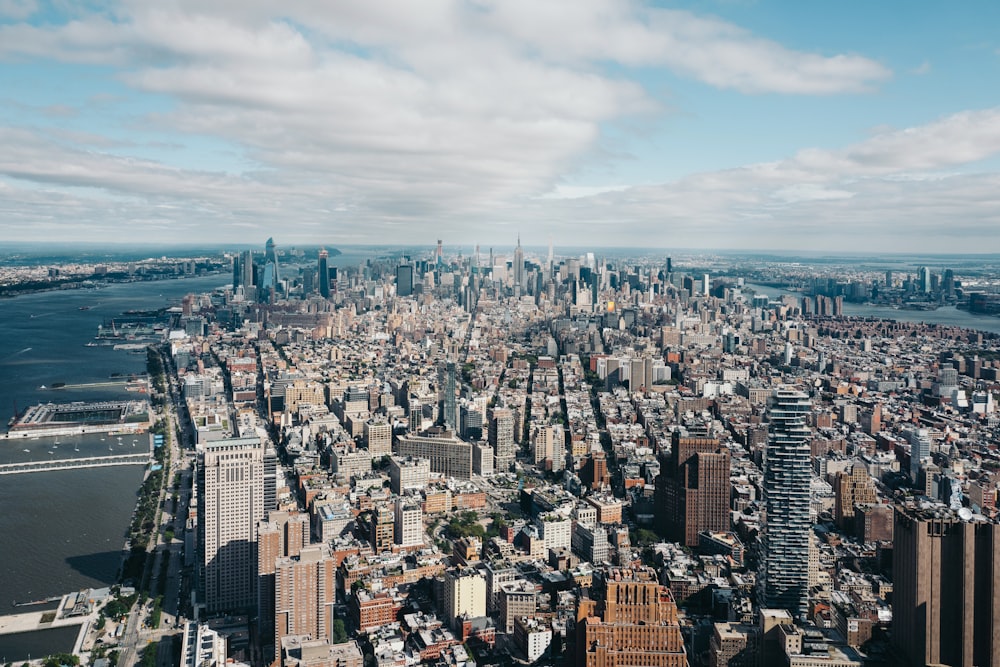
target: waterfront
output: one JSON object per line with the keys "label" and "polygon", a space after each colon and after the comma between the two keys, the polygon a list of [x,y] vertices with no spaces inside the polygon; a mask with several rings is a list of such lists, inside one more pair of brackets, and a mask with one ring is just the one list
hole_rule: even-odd
{"label": "waterfront", "polygon": [[[919,322],[949,326],[954,326],[1000,334],[1000,318],[986,315],[976,315],[952,306],[943,306],[935,310],[917,310],[897,309],[890,307],[844,302],[843,311],[845,316],[893,320],[901,322]],[[775,299],[785,295],[792,295],[798,298],[803,296],[801,292],[794,292],[775,287],[747,283],[746,287]]]}
{"label": "waterfront", "polygon": [[[42,292],[4,300],[0,329],[0,412],[4,426],[16,411],[38,403],[125,399],[137,399],[140,395],[126,391],[122,378],[145,371],[145,355],[116,351],[109,347],[89,346],[102,322],[129,310],[148,310],[177,304],[185,294],[208,292],[231,282],[228,274],[203,277],[108,285],[100,288]],[[88,587],[100,587],[114,582],[120,563],[125,534],[144,473],[139,465],[3,476],[0,482],[0,534],[7,536],[0,561],[0,614],[26,610],[12,607],[10,603],[41,599]],[[132,453],[149,444],[147,436],[82,434],[72,436],[0,439],[0,463]],[[0,636],[0,657],[11,661],[71,650],[76,630],[54,629]],[[359,252],[332,257],[330,265],[342,267],[357,265],[372,254]],[[55,608],[54,603],[28,609]],[[66,383],[64,388],[50,389],[55,383]]]}
{"label": "waterfront", "polygon": [[[88,587],[112,584],[119,568],[125,533],[145,469],[139,465],[4,476],[0,484],[0,533],[6,536],[0,567],[0,613],[15,613],[11,603],[40,599]],[[15,411],[36,403],[138,398],[137,394],[126,391],[123,383],[107,384],[113,374],[142,373],[145,369],[145,357],[106,347],[87,347],[103,320],[114,318],[126,310],[156,308],[176,303],[186,293],[208,291],[227,282],[226,275],[114,285],[93,289],[41,292],[3,301],[4,315],[0,323],[0,409],[4,426]],[[149,445],[147,436],[86,435],[0,440],[0,463],[131,453]],[[58,629],[0,636],[0,655],[12,660],[71,649],[76,632]],[[55,390],[41,388],[58,382],[73,386]]]}

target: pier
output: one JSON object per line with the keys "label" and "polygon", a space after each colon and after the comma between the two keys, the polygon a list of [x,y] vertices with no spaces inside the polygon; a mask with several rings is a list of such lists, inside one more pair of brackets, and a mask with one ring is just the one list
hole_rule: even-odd
{"label": "pier", "polygon": [[33,461],[17,463],[0,464],[0,475],[5,475],[52,471],[127,465],[145,465],[151,462],[152,458],[150,452],[143,453],[51,460]]}

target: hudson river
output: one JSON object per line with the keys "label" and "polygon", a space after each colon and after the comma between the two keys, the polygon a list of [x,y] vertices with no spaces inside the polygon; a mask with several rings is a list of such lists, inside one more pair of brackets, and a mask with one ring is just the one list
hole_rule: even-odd
{"label": "hudson river", "polygon": [[[37,600],[88,587],[102,587],[114,582],[120,562],[122,545],[144,472],[141,465],[0,476],[0,614],[39,610],[45,606],[12,608],[11,603]],[[228,275],[111,285],[98,288],[44,292],[0,300],[0,430],[4,430],[16,404],[19,411],[35,403],[134,397],[140,396],[126,392],[123,385],[72,387],[76,385],[112,382],[112,375],[145,372],[145,355],[114,350],[110,347],[88,347],[102,322],[131,309],[152,309],[177,303],[187,293],[205,292],[227,283]],[[142,438],[90,435],[58,438],[0,439],[0,462],[101,455],[109,450],[130,453],[149,443]],[[36,658],[54,652],[71,650],[77,633],[75,628],[0,636],[0,659],[23,660],[29,653]],[[67,389],[45,389],[55,383],[66,383]]]}

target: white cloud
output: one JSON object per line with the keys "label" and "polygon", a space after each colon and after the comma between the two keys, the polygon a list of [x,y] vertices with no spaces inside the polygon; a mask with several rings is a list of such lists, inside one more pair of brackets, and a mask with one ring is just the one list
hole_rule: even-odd
{"label": "white cloud", "polygon": [[[949,231],[940,221],[961,221],[988,230],[1000,228],[996,174],[962,174],[961,168],[1000,154],[1000,109],[966,111],[908,130],[879,129],[869,139],[839,150],[806,149],[783,160],[694,175],[671,183],[638,186],[569,184],[567,176],[584,158],[598,154],[603,127],[638,115],[649,119],[662,111],[650,94],[627,74],[629,66],[669,69],[717,87],[751,93],[826,94],[865,91],[891,75],[872,59],[848,54],[823,55],[796,51],[715,18],[610,0],[541,3],[516,0],[468,2],[453,0],[344,2],[286,0],[279,16],[263,0],[180,0],[151,3],[138,0],[104,16],[83,16],[59,27],[0,26],[0,57],[35,56],[110,65],[133,91],[167,97],[173,106],[131,121],[159,137],[211,137],[237,149],[248,170],[240,175],[169,167],[154,161],[126,157],[127,142],[86,131],[0,128],[3,226],[6,237],[42,233],[67,238],[77,230],[118,230],[137,220],[137,239],[167,240],[188,234],[215,241],[280,226],[283,242],[414,242],[439,237],[465,242],[509,240],[510,229],[610,245],[757,247],[856,244],[859,238],[902,243],[901,228],[924,234],[923,242],[943,249]],[[986,233],[979,246],[1000,251],[997,233]],[[104,97],[109,110],[120,100]]]}

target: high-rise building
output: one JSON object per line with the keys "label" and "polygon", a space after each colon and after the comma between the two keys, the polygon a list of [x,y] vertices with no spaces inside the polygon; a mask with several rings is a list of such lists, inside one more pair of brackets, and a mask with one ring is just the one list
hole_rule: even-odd
{"label": "high-rise building", "polygon": [[282,637],[296,635],[308,635],[315,640],[331,640],[336,598],[336,583],[337,559],[332,556],[327,545],[317,544],[303,548],[297,556],[278,559],[275,566],[275,646],[280,648]]}
{"label": "high-rise building", "polygon": [[413,266],[408,264],[397,266],[396,273],[396,290],[397,296],[403,297],[412,295],[413,291],[413,280],[414,282]]}
{"label": "high-rise building", "polygon": [[688,665],[675,602],[669,589],[659,583],[655,571],[650,568],[615,568],[609,567],[595,571],[592,590],[595,597],[582,599],[578,607],[576,638],[577,666],[582,667],[610,667],[616,665],[643,665],[649,667],[684,667]]}
{"label": "high-rise building", "polygon": [[440,368],[441,394],[440,400],[441,410],[441,423],[447,431],[457,432],[459,421],[458,407],[456,398],[457,390],[457,364],[453,359],[443,363]]}
{"label": "high-rise building", "polygon": [[443,621],[452,627],[460,627],[458,619],[464,616],[471,618],[477,618],[486,616],[486,582],[484,577],[476,570],[469,568],[460,570],[449,570],[444,573],[444,587],[442,605],[442,611]]}
{"label": "high-rise building", "polygon": [[204,588],[204,602],[209,613],[249,610],[257,604],[256,581],[257,572],[256,527],[264,517],[264,447],[258,437],[215,441],[206,443],[199,467],[199,488],[202,495],[199,504],[199,526]]}
{"label": "high-rise building", "polygon": [[810,445],[811,433],[807,423],[811,408],[807,394],[780,388],[775,394],[768,412],[769,424],[769,441],[765,451],[763,493],[766,519],[761,538],[761,569],[759,577],[760,592],[759,601],[762,606],[788,610],[794,617],[805,618],[808,612],[808,581],[809,537],[811,526],[809,513],[811,473],[810,466]]}
{"label": "high-rise building", "polygon": [[395,535],[395,514],[393,508],[386,503],[380,503],[372,510],[369,533],[373,550],[377,553],[391,550]]}
{"label": "high-rise building", "polygon": [[330,284],[330,275],[328,263],[329,253],[324,249],[319,250],[318,266],[317,273],[318,271],[319,291],[321,296],[325,298],[329,298],[331,293]]}
{"label": "high-rise building", "polygon": [[842,529],[849,531],[854,529],[855,506],[862,504],[873,504],[877,502],[875,482],[862,462],[855,461],[850,471],[842,471],[837,473],[834,480],[835,508],[834,516],[837,523]]}
{"label": "high-rise building", "polygon": [[364,423],[364,436],[370,456],[376,458],[391,454],[392,448],[392,426],[384,419],[372,419]]}
{"label": "high-rise building", "polygon": [[524,264],[524,256],[520,242],[520,238],[518,235],[517,245],[515,249],[513,263],[513,273],[515,296],[520,296],[525,287]]}
{"label": "high-rise building", "polygon": [[264,263],[273,265],[273,271],[274,285],[277,285],[280,280],[279,269],[279,265],[276,252],[276,247],[273,238],[268,238],[265,245]]}
{"label": "high-rise building", "polygon": [[1000,665],[1000,633],[996,632],[1000,607],[1000,529],[995,522],[974,520],[969,510],[961,510],[961,515],[941,505],[922,508],[896,505],[893,538],[893,642],[901,664],[910,667],[939,664],[961,667]]}
{"label": "high-rise building", "polygon": [[721,446],[718,439],[709,437],[694,437],[676,430],[672,437],[671,451],[661,461],[661,471],[656,480],[656,493],[660,532],[670,540],[692,547],[698,546],[700,531],[725,532],[730,530],[729,504],[730,494],[730,459],[728,450]]}
{"label": "high-rise building", "polygon": [[495,470],[506,472],[513,463],[515,458],[514,415],[510,409],[504,408],[494,408],[489,415],[489,444],[494,448],[495,464]]}
{"label": "high-rise building", "polygon": [[396,499],[394,517],[394,544],[404,547],[411,547],[423,544],[423,534],[422,511],[419,501],[411,497],[400,497]]}
{"label": "high-rise building", "polygon": [[409,491],[418,491],[427,486],[431,469],[430,460],[425,458],[392,456],[389,460],[390,487],[394,494],[401,495]]}
{"label": "high-rise building", "polygon": [[[275,609],[275,566],[278,559],[298,556],[303,547],[308,546],[310,542],[310,524],[309,515],[292,512],[269,512],[267,520],[259,522],[257,531],[258,577],[258,599],[257,604],[259,628],[259,636],[264,640],[274,637]],[[265,654],[272,654],[278,649],[270,650],[265,646]]]}

